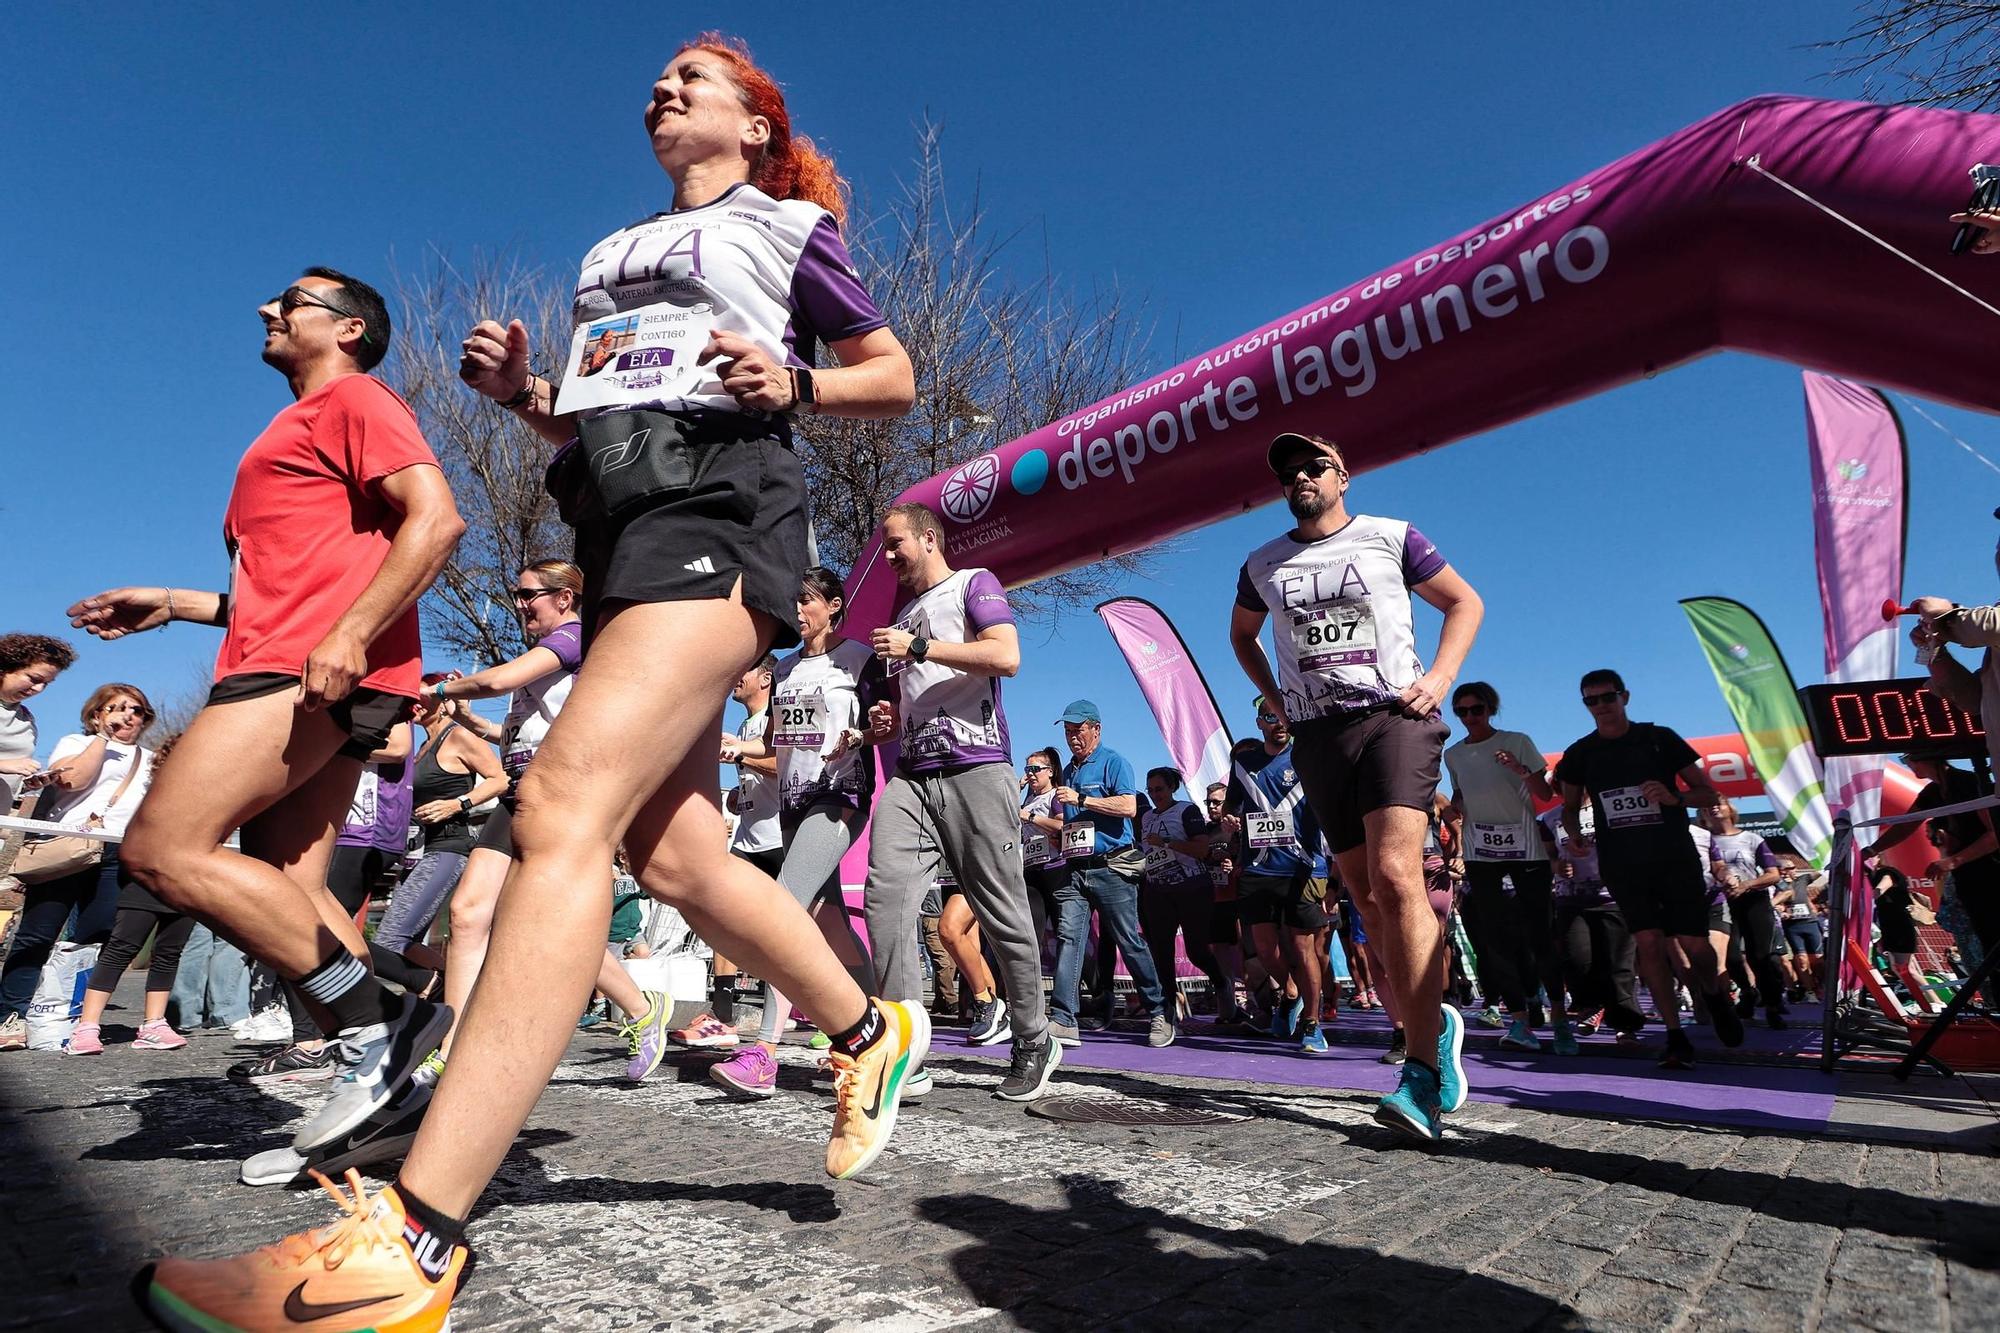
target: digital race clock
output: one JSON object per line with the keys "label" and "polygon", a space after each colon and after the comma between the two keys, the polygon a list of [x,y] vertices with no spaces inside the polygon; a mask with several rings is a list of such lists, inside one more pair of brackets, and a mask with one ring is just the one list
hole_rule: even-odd
{"label": "digital race clock", "polygon": [[1931,690],[1927,678],[1919,677],[1805,686],[1798,690],[1814,748],[1823,757],[1910,753],[1947,759],[1981,757],[1987,753],[1986,732],[1978,717]]}

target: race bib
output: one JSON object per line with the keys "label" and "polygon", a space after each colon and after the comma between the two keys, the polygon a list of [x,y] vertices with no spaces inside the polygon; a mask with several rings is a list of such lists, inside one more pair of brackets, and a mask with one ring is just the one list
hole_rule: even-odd
{"label": "race bib", "polygon": [[1028,867],[1037,867],[1045,865],[1052,859],[1053,851],[1049,837],[1044,833],[1039,832],[1025,837],[1021,843],[1023,864]]}
{"label": "race bib", "polygon": [[1661,824],[1662,820],[1661,808],[1648,797],[1640,785],[1605,790],[1598,798],[1608,825],[1612,829]]}
{"label": "race bib", "polygon": [[1787,914],[1790,919],[1811,919],[1816,915],[1815,910],[1808,904],[1791,903],[1787,908]]}
{"label": "race bib", "polygon": [[816,693],[809,695],[798,695],[779,699],[773,710],[775,717],[773,744],[779,748],[819,751],[825,744],[827,736],[827,708],[822,694]]}
{"label": "race bib", "polygon": [[1289,848],[1295,846],[1292,817],[1289,811],[1249,813],[1244,816],[1248,844],[1252,849]]}
{"label": "race bib", "polygon": [[582,323],[575,333],[555,405],[556,413],[638,406],[685,396],[710,372],[696,362],[715,322],[715,312],[707,301],[686,305],[664,302]]}
{"label": "race bib", "polygon": [[1495,824],[1472,822],[1468,849],[1476,858],[1491,859],[1526,859],[1528,852],[1522,828],[1516,824]]}
{"label": "race bib", "polygon": [[1078,824],[1066,824],[1062,836],[1062,844],[1065,857],[1087,857],[1094,854],[1097,829],[1093,823],[1080,823]]}
{"label": "race bib", "polygon": [[1294,612],[1290,629],[1294,657],[1299,671],[1309,673],[1356,665],[1371,665],[1377,662],[1376,625],[1371,602],[1357,599],[1336,601],[1307,610]]}
{"label": "race bib", "polygon": [[1218,865],[1213,865],[1208,868],[1209,878],[1212,886],[1216,888],[1227,888],[1230,879],[1228,871]]}
{"label": "race bib", "polygon": [[1147,848],[1144,866],[1145,873],[1149,878],[1159,881],[1177,880],[1183,878],[1180,863],[1176,855],[1168,847],[1161,846]]}

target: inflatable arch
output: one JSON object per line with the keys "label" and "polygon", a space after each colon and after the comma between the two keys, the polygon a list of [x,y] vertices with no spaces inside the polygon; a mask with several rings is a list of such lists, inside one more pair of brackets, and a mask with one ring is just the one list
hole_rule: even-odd
{"label": "inflatable arch", "polygon": [[[1722,349],[1747,351],[1985,411],[2000,410],[2000,317],[1787,189],[1784,181],[1992,304],[2000,306],[2000,258],[1954,260],[1946,250],[1976,162],[2000,159],[2000,116],[1766,95],[1742,102],[1200,356],[913,487],[898,499],[925,502],[945,517],[954,564],[990,567],[1010,587],[1156,542],[1278,498],[1263,458],[1269,439],[1283,430],[1309,431],[1339,440],[1353,472],[1368,471]],[[848,624],[863,631],[889,619],[896,591],[876,537],[848,580]],[[866,870],[858,847],[843,876],[854,884]]]}

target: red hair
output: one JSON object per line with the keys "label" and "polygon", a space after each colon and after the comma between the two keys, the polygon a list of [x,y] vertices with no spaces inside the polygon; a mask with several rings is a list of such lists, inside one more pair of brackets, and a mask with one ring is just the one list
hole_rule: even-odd
{"label": "red hair", "polygon": [[770,139],[751,167],[750,183],[774,199],[801,199],[818,205],[830,213],[838,224],[844,224],[847,210],[847,187],[830,158],[819,152],[808,137],[794,134],[782,92],[776,82],[754,62],[747,44],[741,39],[710,30],[695,37],[682,49],[703,51],[726,63],[747,112],[766,119],[771,129]]}

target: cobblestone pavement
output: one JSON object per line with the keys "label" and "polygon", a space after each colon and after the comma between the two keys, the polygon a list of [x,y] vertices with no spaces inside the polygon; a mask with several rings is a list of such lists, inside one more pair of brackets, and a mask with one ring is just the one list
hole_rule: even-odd
{"label": "cobblestone pavement", "polygon": [[[1175,1087],[1134,1075],[1064,1071],[1065,1091],[1206,1106],[1232,1117],[1220,1123],[1142,1127],[1054,1122],[992,1098],[996,1065],[938,1058],[935,1093],[906,1109],[892,1148],[862,1180],[837,1184],[820,1171],[831,1096],[804,1048],[786,1048],[780,1096],[765,1103],[728,1102],[691,1055],[636,1089],[622,1081],[622,1051],[606,1039],[580,1036],[472,1225],[479,1256],[455,1316],[456,1329],[1351,1329],[1841,1329],[2000,1328],[2000,1159],[1990,1153],[1751,1133],[1468,1105],[1437,1153],[1405,1149],[1368,1119],[1374,1094],[1212,1083]],[[181,1053],[141,1053],[119,1043],[95,1059],[23,1051],[0,1056],[0,1328],[139,1328],[125,1288],[129,1274],[161,1252],[228,1253],[331,1218],[332,1207],[316,1189],[251,1189],[235,1183],[239,1158],[286,1142],[286,1128],[316,1097],[275,1097],[219,1079],[242,1050],[226,1034],[200,1035]]]}

